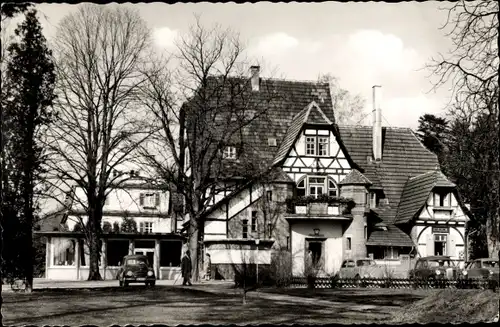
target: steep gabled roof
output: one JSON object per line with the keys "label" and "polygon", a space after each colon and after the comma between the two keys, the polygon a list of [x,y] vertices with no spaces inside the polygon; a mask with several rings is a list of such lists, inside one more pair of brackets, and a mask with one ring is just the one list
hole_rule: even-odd
{"label": "steep gabled roof", "polygon": [[291,147],[295,142],[302,128],[306,123],[315,124],[332,125],[331,121],[323,112],[314,100],[301,111],[294,117],[290,125],[273,161],[273,165],[279,163],[286,157],[289,152]]}
{"label": "steep gabled roof", "polygon": [[350,173],[341,181],[338,183],[341,185],[370,185],[373,183],[356,169],[352,169]]}
{"label": "steep gabled roof", "polygon": [[[409,128],[403,128],[383,127],[382,154],[382,161],[378,163],[371,162],[372,154],[372,126],[340,126],[339,129],[341,138],[351,158],[363,169],[363,173],[375,184],[380,183],[391,207],[396,208],[398,207],[405,184],[409,177],[416,176],[429,171],[433,171],[438,165],[438,161],[436,155],[426,149],[420,142]],[[372,175],[377,175],[379,178],[378,182]]]}
{"label": "steep gabled roof", "polygon": [[395,223],[405,223],[411,221],[415,215],[419,212],[426,202],[430,193],[434,187],[443,187],[454,188],[455,184],[451,183],[440,170],[434,170],[408,179],[403,192],[397,213]]}

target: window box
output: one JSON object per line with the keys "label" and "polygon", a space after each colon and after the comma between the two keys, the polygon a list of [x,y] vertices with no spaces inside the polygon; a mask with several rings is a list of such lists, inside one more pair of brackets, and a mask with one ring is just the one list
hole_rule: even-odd
{"label": "window box", "polygon": [[321,215],[329,213],[328,212],[328,203],[321,203],[313,202],[308,205],[309,209],[309,213],[314,215],[315,214],[321,214]]}
{"label": "window box", "polygon": [[326,212],[330,215],[339,215],[340,209],[339,211],[339,206],[329,205],[328,208],[328,212]]}
{"label": "window box", "polygon": [[307,212],[307,206],[305,205],[297,205],[299,206],[295,206],[295,213],[300,214],[306,214]]}

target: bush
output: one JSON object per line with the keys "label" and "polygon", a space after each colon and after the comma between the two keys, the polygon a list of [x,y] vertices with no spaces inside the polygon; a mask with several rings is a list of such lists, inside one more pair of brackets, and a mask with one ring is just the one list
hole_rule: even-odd
{"label": "bush", "polygon": [[107,222],[104,222],[103,225],[102,229],[104,233],[110,233],[112,229],[112,227],[111,223]]}
{"label": "bush", "polygon": [[73,232],[81,232],[83,231],[83,227],[81,223],[79,222],[78,222],[74,225],[73,230]]}
{"label": "bush", "polygon": [[271,278],[275,286],[280,287],[286,287],[290,285],[292,278],[292,259],[291,252],[286,250],[279,250],[274,253],[273,254],[270,268]]}
{"label": "bush", "polygon": [[129,217],[123,217],[123,220],[121,224],[120,229],[122,232],[129,233],[137,233],[138,230],[136,221],[133,218]]}
{"label": "bush", "polygon": [[120,232],[120,228],[119,223],[115,221],[113,224],[113,228],[112,229],[113,233],[118,233]]}

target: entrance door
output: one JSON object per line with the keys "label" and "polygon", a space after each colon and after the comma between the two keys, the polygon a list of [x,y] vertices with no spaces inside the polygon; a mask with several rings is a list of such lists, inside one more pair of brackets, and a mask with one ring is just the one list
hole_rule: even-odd
{"label": "entrance door", "polygon": [[153,266],[154,262],[154,249],[137,249],[136,247],[135,252],[135,254],[138,255],[143,255],[147,256],[149,264],[149,265]]}

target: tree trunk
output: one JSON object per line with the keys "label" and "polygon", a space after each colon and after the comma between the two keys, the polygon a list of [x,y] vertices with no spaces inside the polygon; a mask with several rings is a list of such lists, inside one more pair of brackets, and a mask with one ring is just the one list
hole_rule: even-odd
{"label": "tree trunk", "polygon": [[[89,258],[90,262],[89,267],[89,273],[88,280],[102,280],[100,273],[99,264],[101,253],[100,230],[100,223],[102,216],[102,212],[97,212],[100,210],[93,210],[91,209],[89,213],[87,227],[87,235],[89,242],[89,249],[90,253]],[[89,203],[89,204],[92,209],[93,203]]]}
{"label": "tree trunk", "polygon": [[189,238],[189,247],[191,252],[192,268],[192,280],[196,283],[199,279],[199,254],[198,256],[199,248],[199,232],[197,223],[196,218],[192,216],[190,217],[189,232],[190,237]]}
{"label": "tree trunk", "polygon": [[496,212],[490,214],[495,217],[490,217],[486,222],[486,228],[487,244],[489,257],[492,258],[498,259],[499,257],[500,246],[498,230],[498,221],[500,221],[500,207],[497,207]]}

